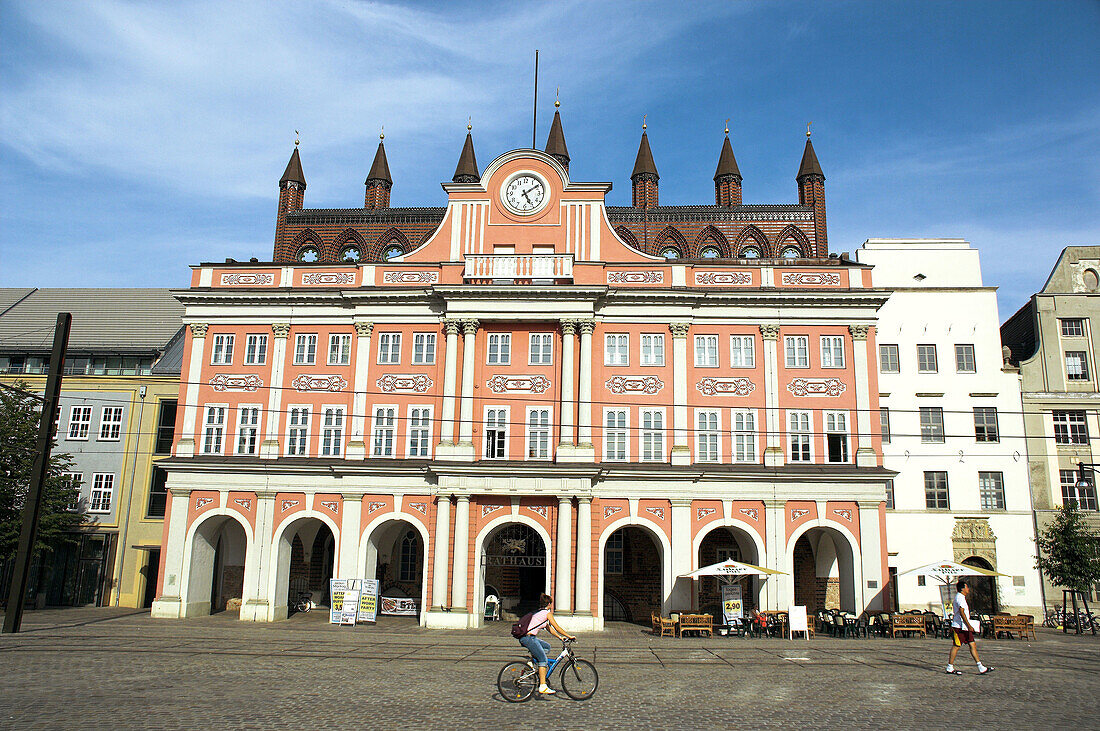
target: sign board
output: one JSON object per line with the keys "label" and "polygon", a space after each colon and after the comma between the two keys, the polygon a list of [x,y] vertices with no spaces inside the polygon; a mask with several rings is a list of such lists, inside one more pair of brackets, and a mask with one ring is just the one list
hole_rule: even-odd
{"label": "sign board", "polygon": [[349,624],[354,625],[356,616],[356,609],[359,603],[360,580],[354,579],[330,579],[330,594],[331,598],[330,615],[330,623],[337,624]]}
{"label": "sign board", "polygon": [[788,626],[789,636],[796,632],[800,632],[807,633],[808,640],[808,627],[807,610],[806,606],[789,606],[788,611]]}
{"label": "sign board", "polygon": [[357,622],[376,622],[377,616],[378,604],[379,582],[375,579],[365,579],[361,581],[361,591],[359,596]]}
{"label": "sign board", "polygon": [[723,614],[723,620],[726,625],[731,624],[734,619],[740,619],[743,615],[743,611],[742,588],[740,584],[723,584],[721,588],[722,592]]}
{"label": "sign board", "polygon": [[953,614],[953,610],[954,586],[950,584],[941,584],[939,588],[943,617],[950,621]]}
{"label": "sign board", "polygon": [[386,615],[418,616],[418,600],[414,598],[384,597],[380,597],[381,609],[381,614]]}

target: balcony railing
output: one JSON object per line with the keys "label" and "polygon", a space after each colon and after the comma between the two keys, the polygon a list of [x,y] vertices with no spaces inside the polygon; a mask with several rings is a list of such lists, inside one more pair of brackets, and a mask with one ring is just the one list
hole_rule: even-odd
{"label": "balcony railing", "polygon": [[466,255],[465,260],[464,278],[467,282],[500,283],[544,283],[573,282],[573,254],[541,254],[519,255],[509,255]]}

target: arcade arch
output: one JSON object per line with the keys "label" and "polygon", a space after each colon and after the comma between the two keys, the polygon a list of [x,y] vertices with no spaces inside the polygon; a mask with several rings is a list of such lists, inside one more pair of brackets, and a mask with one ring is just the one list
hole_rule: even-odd
{"label": "arcade arch", "polygon": [[216,511],[208,514],[191,527],[188,543],[190,547],[181,583],[184,602],[184,616],[201,616],[225,611],[229,599],[244,599],[246,566],[251,558],[251,531],[236,515],[229,512]]}
{"label": "arcade arch", "polygon": [[551,538],[546,529],[533,520],[520,515],[507,515],[490,521],[479,533],[475,542],[476,563],[473,608],[479,625],[484,615],[484,601],[490,588],[497,594],[502,611],[518,617],[536,608],[540,593],[552,593]]}
{"label": "arcade arch", "polygon": [[329,580],[335,576],[338,528],[329,518],[315,514],[307,514],[292,519],[280,526],[273,538],[274,590],[271,605],[275,618],[286,617],[290,602],[297,598],[298,594],[308,592],[317,606],[330,606]]}
{"label": "arcade arch", "polygon": [[793,600],[791,604],[807,606],[807,614],[834,609],[858,614],[863,608],[862,596],[859,589],[862,582],[862,574],[857,543],[851,534],[840,526],[826,525],[823,520],[805,524],[795,531],[788,542],[786,562],[789,571],[787,595]]}
{"label": "arcade arch", "polygon": [[359,565],[363,567],[362,576],[379,580],[379,597],[406,598],[416,600],[418,620],[426,609],[424,599],[427,593],[427,574],[428,536],[423,526],[410,516],[395,512],[378,518],[368,526]]}
{"label": "arcade arch", "polygon": [[667,536],[657,527],[635,518],[624,518],[609,525],[601,535],[599,545],[599,617],[607,622],[609,609],[614,607],[614,614],[636,624],[650,624],[650,613],[664,613],[672,591],[670,544]]}

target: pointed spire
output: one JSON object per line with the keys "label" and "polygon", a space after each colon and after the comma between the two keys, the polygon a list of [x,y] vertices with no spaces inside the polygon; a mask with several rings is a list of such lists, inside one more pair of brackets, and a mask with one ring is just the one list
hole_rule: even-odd
{"label": "pointed spire", "polygon": [[631,178],[633,180],[640,175],[652,175],[655,179],[659,179],[659,177],[650,148],[646,131],[646,124],[643,116],[643,130],[636,159]]}
{"label": "pointed spire", "polygon": [[480,176],[477,165],[472,138],[472,124],[468,123],[467,128],[468,132],[452,181],[458,183],[471,183],[480,182]]}
{"label": "pointed spire", "polygon": [[807,123],[806,144],[798,173],[796,176],[796,182],[807,176],[818,176],[824,181],[824,176],[813,147],[810,137],[811,132]]}
{"label": "pointed spire", "polygon": [[289,183],[295,183],[305,189],[306,184],[301,164],[296,140],[295,147],[283,175],[280,180],[280,188]]}
{"label": "pointed spire", "polygon": [[735,176],[739,182],[742,178],[732,148],[728,135],[728,127],[726,133],[714,179],[716,182],[727,176]]}
{"label": "pointed spire", "polygon": [[372,181],[381,181],[392,185],[392,180],[388,166],[384,145],[384,132],[380,134],[380,141],[377,148],[373,163],[366,179],[365,183],[368,184]]}
{"label": "pointed spire", "polygon": [[555,114],[545,147],[545,152],[553,157],[561,163],[564,168],[568,169],[570,159],[565,140],[559,112],[560,102],[556,98],[555,103]]}

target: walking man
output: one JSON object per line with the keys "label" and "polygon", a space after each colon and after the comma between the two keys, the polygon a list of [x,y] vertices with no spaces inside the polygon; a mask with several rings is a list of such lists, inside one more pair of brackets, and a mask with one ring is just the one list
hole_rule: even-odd
{"label": "walking man", "polygon": [[953,644],[950,651],[946,672],[954,675],[963,674],[954,667],[954,662],[960,647],[964,644],[968,646],[971,654],[977,665],[979,674],[986,674],[993,671],[993,667],[984,666],[979,657],[976,644],[975,633],[979,631],[978,627],[971,621],[967,599],[970,592],[970,587],[965,580],[959,580],[956,585],[957,591],[954,601],[954,609],[952,622]]}

